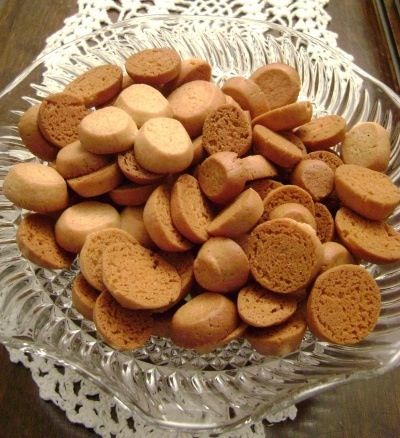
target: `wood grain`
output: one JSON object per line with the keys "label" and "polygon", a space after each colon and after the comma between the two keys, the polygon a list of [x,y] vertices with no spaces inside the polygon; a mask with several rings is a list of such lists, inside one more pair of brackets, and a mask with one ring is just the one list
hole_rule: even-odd
{"label": "wood grain", "polygon": [[[366,381],[351,383],[321,394],[298,405],[298,419],[266,428],[266,437],[398,437],[400,428],[400,368],[385,375]],[[0,434],[2,438],[27,437],[32,438],[53,437],[84,438],[96,436],[93,432],[69,422],[62,411],[49,402],[42,400],[28,370],[22,366],[10,363],[5,348],[0,346]],[[44,46],[46,37],[61,27],[65,18],[77,11],[76,0],[6,0],[0,2],[0,40],[2,44],[0,55],[0,90],[33,60]],[[395,87],[391,73],[387,66],[388,58],[369,0],[330,0],[327,9],[332,18],[329,28],[339,34],[338,45],[353,55],[356,63],[391,87]]]}

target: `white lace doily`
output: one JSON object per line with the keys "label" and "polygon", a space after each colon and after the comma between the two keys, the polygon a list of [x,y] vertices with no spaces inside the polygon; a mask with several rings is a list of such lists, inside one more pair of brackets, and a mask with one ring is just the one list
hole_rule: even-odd
{"label": "white lace doily", "polygon": [[[64,27],[49,37],[42,55],[77,38],[114,22],[142,15],[162,14],[210,15],[214,16],[221,15],[257,19],[281,24],[314,36],[326,42],[332,47],[336,47],[337,35],[326,28],[331,18],[324,9],[329,0],[145,0],[78,0],[78,13],[64,20]],[[9,349],[11,362],[22,362],[31,371],[32,376],[39,388],[41,398],[51,401],[66,412],[66,416],[71,422],[78,423],[90,428],[103,437],[159,437],[168,438],[176,437],[176,432],[170,433],[153,428],[137,417],[133,418],[130,412],[123,408],[111,397],[89,381],[84,379],[75,371],[58,365],[52,360]],[[247,426],[235,432],[219,437],[265,437],[265,431],[263,421],[251,426]],[[293,406],[277,415],[265,418],[269,422],[278,422],[296,418],[297,408]],[[189,434],[179,434],[183,438]]]}

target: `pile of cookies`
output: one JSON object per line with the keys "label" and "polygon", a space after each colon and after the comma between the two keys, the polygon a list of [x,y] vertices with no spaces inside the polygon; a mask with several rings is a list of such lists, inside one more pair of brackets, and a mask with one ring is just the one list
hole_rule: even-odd
{"label": "pile of cookies", "polygon": [[[262,66],[249,77],[232,77],[220,88],[211,81],[211,65],[200,59],[182,60],[173,49],[146,49],[129,57],[125,62],[126,75],[116,64],[94,67],[68,84],[62,92],[48,96],[41,104],[31,107],[20,119],[19,130],[22,141],[31,152],[48,164],[29,162],[12,166],[3,184],[4,195],[17,206],[35,212],[24,215],[17,232],[17,242],[23,256],[39,266],[52,269],[68,269],[78,253],[80,270],[72,285],[72,303],[85,318],[94,320],[99,335],[111,346],[123,350],[140,347],[153,335],[168,336],[176,345],[206,353],[238,337],[245,337],[261,354],[282,355],[298,349],[307,327],[320,339],[339,344],[356,344],[373,330],[380,312],[380,290],[371,275],[357,263],[360,258],[375,263],[390,263],[400,260],[400,234],[384,222],[400,202],[400,191],[385,174],[390,159],[390,142],[386,129],[372,122],[360,123],[347,132],[345,119],[334,114],[312,119],[312,104],[298,99],[301,86],[298,72],[288,65],[277,63]],[[340,157],[333,149],[341,143]]]}

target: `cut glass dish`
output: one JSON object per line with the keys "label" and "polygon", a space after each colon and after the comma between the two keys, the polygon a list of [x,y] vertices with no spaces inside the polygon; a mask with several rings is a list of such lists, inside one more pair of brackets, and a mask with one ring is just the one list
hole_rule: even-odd
{"label": "cut glass dish", "polygon": [[[380,286],[382,294],[382,311],[374,333],[356,346],[340,346],[318,341],[308,332],[298,350],[284,358],[264,357],[256,353],[245,340],[237,340],[211,353],[202,355],[176,347],[167,339],[154,337],[142,348],[134,352],[121,353],[110,348],[97,337],[93,323],[86,320],[71,306],[70,285],[78,269],[76,261],[70,271],[55,271],[39,268],[21,257],[14,236],[23,211],[10,203],[0,190],[0,342],[19,349],[54,358],[65,365],[72,367],[110,393],[128,409],[133,410],[154,425],[177,429],[214,432],[223,431],[254,421],[334,386],[353,380],[372,377],[390,370],[400,363],[400,279],[399,264],[380,266],[365,264]],[[247,76],[264,63],[284,62],[294,66],[300,74],[302,85],[300,98],[311,100],[315,115],[338,114],[346,119],[349,127],[360,121],[377,121],[390,132],[392,152],[388,173],[398,185],[400,154],[399,97],[387,87],[350,62],[339,52],[310,37],[278,25],[248,20],[211,17],[148,16],[122,22],[81,38],[37,60],[0,93],[0,181],[4,179],[10,166],[20,162],[36,160],[21,144],[16,127],[20,115],[31,105],[38,102],[46,95],[62,90],[65,84],[89,67],[108,62],[123,66],[125,58],[135,51],[150,47],[174,47],[184,58],[195,57],[206,59],[213,67],[213,80],[220,85],[228,77],[239,75]],[[400,228],[400,208],[388,220],[396,228]]]}

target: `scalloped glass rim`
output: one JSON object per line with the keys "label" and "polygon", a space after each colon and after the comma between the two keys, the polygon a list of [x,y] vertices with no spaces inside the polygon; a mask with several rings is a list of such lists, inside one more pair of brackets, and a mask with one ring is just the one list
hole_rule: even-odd
{"label": "scalloped glass rim", "polygon": [[[400,299],[396,266],[382,269],[373,265],[366,266],[381,282],[383,289],[390,295],[388,303],[389,333],[377,343],[375,339],[364,342],[353,360],[353,347],[337,348],[326,343],[313,341],[310,336],[306,337],[299,352],[280,360],[263,359],[251,353],[245,343],[234,343],[219,355],[205,357],[215,371],[202,371],[202,357],[171,348],[171,344],[155,340],[149,350],[135,354],[123,354],[115,352],[90,336],[86,339],[84,335],[93,335],[93,327],[80,319],[69,307],[64,295],[55,289],[67,289],[70,280],[46,270],[38,270],[29,263],[19,260],[15,252],[15,244],[5,226],[10,214],[17,223],[20,212],[3,202],[0,195],[0,240],[5,254],[0,255],[0,285],[10,276],[23,283],[17,290],[0,289],[0,314],[4,319],[0,324],[0,343],[54,359],[76,370],[111,394],[125,407],[136,411],[149,422],[162,427],[197,431],[204,430],[216,432],[225,431],[256,420],[265,415],[275,413],[288,406],[339,384],[384,373],[400,364],[400,323],[397,303]],[[68,49],[77,46],[82,42],[106,37],[106,33],[112,34],[123,28],[131,31],[149,23],[153,26],[206,23],[211,24],[208,32],[220,37],[219,32],[211,29],[213,23],[236,26],[239,33],[246,27],[278,34],[322,49],[329,61],[337,64],[339,72],[332,72],[319,56],[313,65],[309,59],[304,59],[307,65],[319,78],[318,84],[313,83],[313,76],[304,95],[311,95],[318,112],[323,110],[321,102],[328,102],[318,89],[318,85],[328,79],[323,74],[333,74],[330,87],[324,89],[328,95],[337,86],[339,95],[346,98],[361,114],[361,118],[381,121],[391,132],[394,145],[389,174],[398,183],[400,136],[398,118],[400,99],[392,90],[343,57],[339,50],[330,48],[316,39],[279,25],[254,20],[204,16],[194,17],[168,15],[140,17],[115,24],[89,35],[84,36],[36,60],[0,93],[0,102],[15,91],[43,63],[69,53]],[[28,313],[36,322],[47,317],[56,321],[57,329],[51,328],[52,336],[60,335],[57,341],[32,338],[33,327],[23,325]],[[0,160],[27,160],[26,154],[21,154],[8,127],[0,131]],[[134,397],[143,386],[149,399],[159,400],[155,392],[178,389],[184,400],[180,400],[178,394],[166,398],[170,411],[149,406]],[[150,355],[165,350],[181,355],[194,369],[172,362],[167,365]],[[219,369],[227,354],[231,357],[243,353],[247,362],[242,366],[240,361]],[[376,96],[380,105],[364,106],[350,100],[355,97],[362,98],[366,96],[372,100]],[[175,412],[183,407],[187,409],[188,418],[191,410],[204,409],[202,415],[186,419]],[[42,307],[34,308],[31,314],[30,300],[44,294],[41,288],[47,292]],[[284,44],[271,37],[269,42],[286,56]],[[85,355],[94,361],[98,355],[99,362],[92,369],[83,360]],[[24,300],[18,313],[9,311],[18,300]],[[396,211],[390,222],[398,227],[400,212]],[[5,323],[14,323],[21,331],[15,334]],[[297,62],[304,61],[299,53],[289,53]],[[13,261],[20,270],[10,272],[9,260]],[[216,404],[224,400],[226,409],[218,411]],[[56,308],[62,310],[63,317],[52,315]],[[6,151],[7,146],[16,147],[10,154]],[[347,87],[340,88],[343,80],[348,80]],[[130,393],[127,388],[131,384],[135,394]],[[235,72],[235,66],[230,65],[229,73]],[[0,168],[0,179],[4,179],[4,171]],[[75,340],[80,351],[73,350]],[[251,394],[244,388],[245,384],[252,390]],[[235,44],[224,39],[224,45]],[[218,42],[209,40],[211,47]],[[10,297],[12,291],[18,298]],[[365,87],[365,95],[359,91]],[[253,399],[261,399],[252,405]],[[273,400],[267,399],[271,392]],[[246,402],[251,408],[246,410]],[[308,73],[304,67],[303,75]]]}

